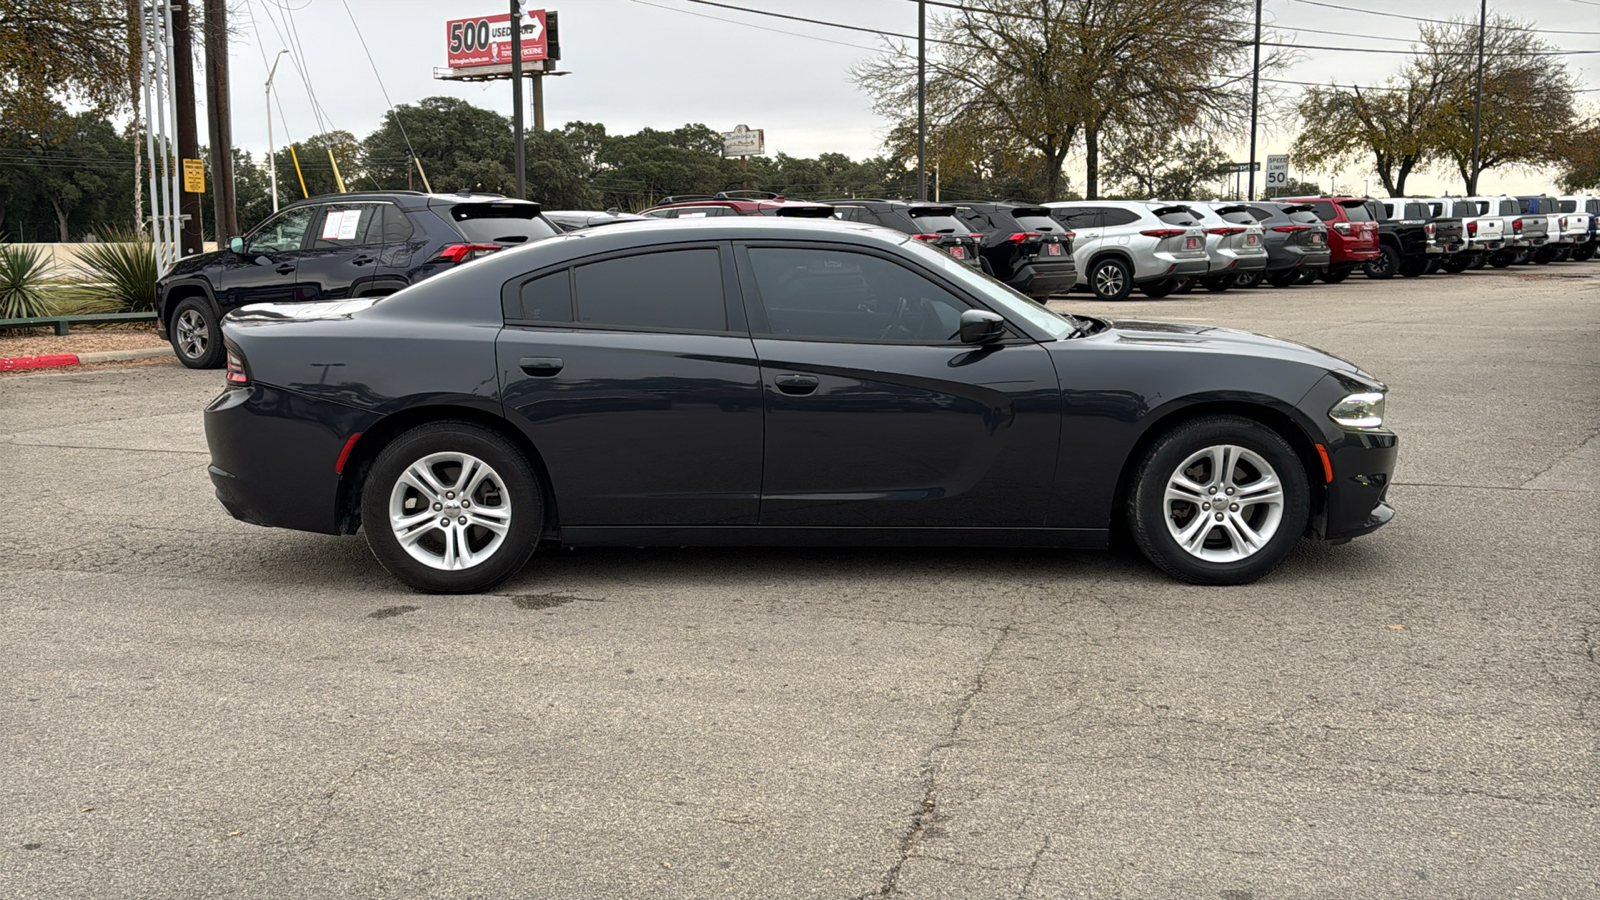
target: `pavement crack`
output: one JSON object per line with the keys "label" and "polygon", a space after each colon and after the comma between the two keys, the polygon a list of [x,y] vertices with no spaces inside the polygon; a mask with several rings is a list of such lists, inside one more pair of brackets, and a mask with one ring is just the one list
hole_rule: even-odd
{"label": "pavement crack", "polygon": [[1524,489],[1528,485],[1553,469],[1558,465],[1580,451],[1590,443],[1600,436],[1600,429],[1596,429],[1578,442],[1576,446],[1565,452],[1558,455],[1546,466],[1528,478],[1520,486]]}
{"label": "pavement crack", "polygon": [[1033,856],[1029,866],[1022,886],[1017,896],[1017,900],[1025,900],[1032,889],[1040,863],[1050,848],[1052,836],[1047,833],[1041,845]]}
{"label": "pavement crack", "polygon": [[322,813],[305,837],[300,840],[300,850],[313,850],[322,831],[335,814],[335,805],[340,793],[371,765],[373,760],[369,758],[355,765],[348,774],[337,780],[329,790],[321,795],[325,802]]}
{"label": "pavement crack", "polygon": [[901,872],[905,864],[916,851],[928,831],[940,818],[938,811],[938,795],[943,769],[942,755],[954,747],[971,714],[978,696],[983,692],[991,668],[1000,651],[1012,633],[1012,626],[1008,624],[1002,628],[981,662],[971,688],[957,703],[948,732],[942,740],[930,748],[920,803],[899,843],[896,859],[883,878],[876,896],[889,897],[896,893]]}

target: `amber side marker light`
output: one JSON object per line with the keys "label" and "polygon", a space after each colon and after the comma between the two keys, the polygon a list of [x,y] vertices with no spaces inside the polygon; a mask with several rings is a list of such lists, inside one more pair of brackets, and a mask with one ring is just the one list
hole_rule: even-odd
{"label": "amber side marker light", "polygon": [[[1323,444],[1319,443],[1315,445],[1322,463],[1325,479],[1325,483],[1331,483],[1333,480],[1333,471],[1330,458],[1326,448]],[[343,460],[341,457],[341,465]]]}

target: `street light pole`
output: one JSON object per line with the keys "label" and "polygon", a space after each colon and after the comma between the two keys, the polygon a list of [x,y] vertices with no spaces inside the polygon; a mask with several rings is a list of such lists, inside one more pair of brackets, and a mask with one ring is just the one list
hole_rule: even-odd
{"label": "street light pole", "polygon": [[1480,157],[1482,99],[1482,88],[1484,65],[1484,51],[1486,24],[1486,0],[1480,0],[1480,25],[1478,39],[1478,56],[1476,78],[1474,122],[1474,139],[1471,168],[1467,192],[1470,197],[1478,194],[1477,185]]}
{"label": "street light pole", "polygon": [[1261,20],[1262,0],[1255,0],[1255,31],[1254,64],[1252,76],[1249,170],[1248,177],[1248,199],[1254,201],[1256,151],[1256,139],[1258,112],[1260,63],[1262,28]]}
{"label": "street light pole", "polygon": [[925,2],[918,0],[918,80],[917,99],[918,121],[918,200],[927,201],[927,175],[925,161],[926,140],[925,92],[926,72],[926,50],[925,29],[926,9]]}
{"label": "street light pole", "polygon": [[281,61],[281,56],[287,53],[287,49],[280,49],[279,53],[275,56],[265,84],[266,106],[266,120],[269,144],[269,152],[268,156],[273,212],[279,212],[278,184],[276,174],[274,142],[273,137],[271,99],[272,83],[278,63]]}

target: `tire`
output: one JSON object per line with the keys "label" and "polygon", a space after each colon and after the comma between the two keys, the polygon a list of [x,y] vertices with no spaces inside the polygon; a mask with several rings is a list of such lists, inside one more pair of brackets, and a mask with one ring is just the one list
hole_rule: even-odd
{"label": "tire", "polygon": [[1368,278],[1383,280],[1391,278],[1396,274],[1400,266],[1400,256],[1396,249],[1387,245],[1382,245],[1379,256],[1363,264],[1363,271]]}
{"label": "tire", "polygon": [[1508,267],[1514,263],[1517,258],[1517,254],[1512,251],[1498,251],[1488,257],[1488,264],[1494,268],[1501,269]]}
{"label": "tire", "polygon": [[1195,284],[1196,279],[1192,277],[1177,278],[1178,284],[1172,293],[1176,295],[1185,295],[1190,294]]}
{"label": "tire", "polygon": [[1153,282],[1149,282],[1139,286],[1140,291],[1148,297],[1156,299],[1164,298],[1175,292],[1180,286],[1180,279],[1170,278]]}
{"label": "tire", "polygon": [[190,297],[180,302],[174,311],[169,326],[169,340],[179,360],[187,367],[198,369],[213,369],[221,366],[225,355],[225,349],[217,316],[206,299],[202,297]]}
{"label": "tire", "polygon": [[1300,278],[1297,283],[1302,286],[1314,284],[1321,275],[1323,270],[1316,268],[1303,270]]}
{"label": "tire", "polygon": [[1468,267],[1473,270],[1482,270],[1488,262],[1489,254],[1485,252],[1479,252],[1474,255]]}
{"label": "tire", "polygon": [[1099,300],[1119,301],[1127,298],[1133,287],[1131,270],[1127,263],[1116,257],[1105,257],[1093,264],[1088,277],[1089,285]]}
{"label": "tire", "polygon": [[1266,281],[1275,287],[1282,288],[1286,288],[1299,283],[1303,273],[1297,269],[1293,269],[1271,274],[1266,277]]}
{"label": "tire", "polygon": [[1554,256],[1554,261],[1563,262],[1570,260],[1575,248],[1570,245],[1564,245],[1556,249]]}
{"label": "tire", "polygon": [[1341,267],[1332,268],[1322,273],[1321,280],[1328,284],[1338,284],[1345,280],[1351,273],[1353,269],[1349,266],[1339,266]]}
{"label": "tire", "polygon": [[1232,286],[1238,276],[1223,275],[1214,277],[1199,279],[1198,282],[1205,290],[1215,293],[1225,291]]}
{"label": "tire", "polygon": [[1264,269],[1259,269],[1248,272],[1241,273],[1235,276],[1234,286],[1242,289],[1255,288],[1261,284],[1265,277],[1266,273]]}
{"label": "tire", "polygon": [[1420,277],[1428,272],[1429,261],[1421,258],[1412,258],[1401,261],[1399,272],[1401,276],[1408,279]]}
{"label": "tire", "polygon": [[1424,268],[1423,275],[1429,275],[1436,274],[1442,266],[1442,259],[1429,259]]}
{"label": "tire", "polygon": [[1576,261],[1588,261],[1595,257],[1597,248],[1595,242],[1591,242],[1578,246],[1572,254],[1572,259]]}
{"label": "tire", "polygon": [[[1127,500],[1127,517],[1134,542],[1151,562],[1173,577],[1196,585],[1243,585],[1265,576],[1281,564],[1306,528],[1310,511],[1310,488],[1304,466],[1293,449],[1278,433],[1255,421],[1237,416],[1216,415],[1185,422],[1158,438],[1138,463]],[[1213,511],[1211,496],[1225,496],[1224,491],[1236,491],[1233,498],[1269,498]],[[1245,539],[1241,524],[1261,539],[1258,547]],[[1276,503],[1267,484],[1277,484]]]}
{"label": "tire", "polygon": [[[374,557],[395,577],[416,590],[433,593],[474,593],[493,587],[520,570],[534,551],[543,528],[543,500],[538,477],[526,456],[502,436],[481,427],[462,421],[440,421],[419,426],[398,436],[378,454],[364,484],[361,505],[363,528]],[[464,539],[466,548],[484,556],[463,566],[455,550]],[[488,468],[464,472],[469,462]],[[434,514],[454,520],[444,527]],[[415,506],[432,502],[436,509]],[[397,530],[412,538],[403,542]],[[454,489],[465,488],[460,497]]]}
{"label": "tire", "polygon": [[1453,274],[1458,274],[1468,269],[1471,265],[1472,260],[1463,254],[1457,254],[1446,258],[1441,264],[1444,271]]}
{"label": "tire", "polygon": [[1557,248],[1547,244],[1537,249],[1531,256],[1531,261],[1537,265],[1546,265],[1554,261]]}

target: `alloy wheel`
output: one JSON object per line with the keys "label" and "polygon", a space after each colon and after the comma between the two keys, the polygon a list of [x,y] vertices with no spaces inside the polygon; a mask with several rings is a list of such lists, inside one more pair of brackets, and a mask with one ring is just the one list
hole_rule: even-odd
{"label": "alloy wheel", "polygon": [[1188,456],[1169,477],[1163,500],[1163,515],[1171,538],[1190,556],[1212,563],[1230,563],[1249,558],[1266,546],[1277,533],[1284,514],[1284,487],[1275,469],[1259,454],[1241,446],[1226,444],[1207,447]]}
{"label": "alloy wheel", "polygon": [[1095,290],[1103,296],[1114,296],[1120,294],[1124,288],[1124,279],[1122,267],[1114,264],[1107,264],[1099,267],[1095,273]]}
{"label": "alloy wheel", "polygon": [[389,524],[394,537],[411,557],[432,569],[464,571],[490,559],[503,544],[511,524],[512,511],[510,497],[502,477],[484,461],[465,452],[430,453],[408,466],[396,481],[389,497]]}
{"label": "alloy wheel", "polygon": [[180,313],[174,322],[175,342],[182,353],[190,359],[199,359],[205,355],[209,346],[209,328],[202,314],[198,311],[191,308]]}

